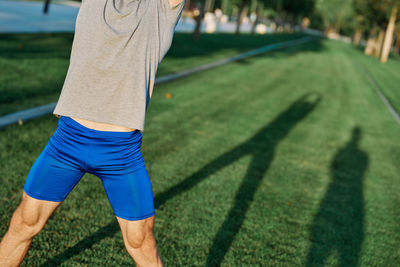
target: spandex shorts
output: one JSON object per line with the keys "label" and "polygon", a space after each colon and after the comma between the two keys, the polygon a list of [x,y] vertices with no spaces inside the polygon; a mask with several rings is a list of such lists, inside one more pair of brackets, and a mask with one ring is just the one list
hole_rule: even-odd
{"label": "spandex shorts", "polygon": [[116,216],[128,220],[141,220],[152,216],[155,212],[154,208],[152,186],[141,153],[142,133],[138,130],[127,132],[101,131],[88,128],[67,116],[61,116],[58,121],[58,126],[45,147],[30,169],[24,187],[24,192],[35,199],[59,202],[64,200],[86,172],[93,174],[100,178],[104,187],[106,194]]}

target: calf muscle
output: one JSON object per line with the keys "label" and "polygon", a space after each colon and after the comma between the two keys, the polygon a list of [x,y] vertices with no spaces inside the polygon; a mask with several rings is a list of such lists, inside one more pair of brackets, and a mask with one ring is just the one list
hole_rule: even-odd
{"label": "calf muscle", "polygon": [[22,196],[22,201],[15,211],[13,215],[7,232],[0,242],[0,266],[4,267],[18,266],[23,260],[28,250],[34,236],[40,232],[53,212],[62,202],[55,202],[39,200],[30,197],[24,192]]}

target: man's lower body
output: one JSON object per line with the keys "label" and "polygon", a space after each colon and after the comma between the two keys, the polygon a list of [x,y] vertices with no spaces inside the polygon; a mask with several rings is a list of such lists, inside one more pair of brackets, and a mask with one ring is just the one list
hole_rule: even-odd
{"label": "man's lower body", "polygon": [[40,232],[55,209],[60,205],[86,172],[96,175],[101,179],[108,198],[119,223],[126,248],[138,266],[161,266],[162,262],[158,254],[153,232],[154,218],[154,208],[152,188],[140,150],[142,138],[142,133],[138,130],[126,132],[101,131],[88,128],[68,117],[62,116],[58,122],[58,127],[46,146],[33,165],[25,182],[22,202],[13,214],[8,231],[0,243],[0,266],[18,266],[22,261],[34,236]]}

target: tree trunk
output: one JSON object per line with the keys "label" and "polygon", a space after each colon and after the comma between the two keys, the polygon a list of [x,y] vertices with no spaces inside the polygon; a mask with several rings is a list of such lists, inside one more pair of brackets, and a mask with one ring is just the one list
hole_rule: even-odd
{"label": "tree trunk", "polygon": [[396,55],[399,55],[400,53],[400,32],[397,32],[396,37],[396,42],[394,51]]}
{"label": "tree trunk", "polygon": [[381,29],[379,32],[379,34],[376,38],[374,42],[374,49],[373,56],[377,58],[379,58],[381,54],[382,48],[383,43],[385,34],[384,30]]}
{"label": "tree trunk", "polygon": [[240,32],[240,28],[243,18],[243,13],[245,12],[243,12],[247,3],[247,0],[242,0],[242,2],[241,2],[238,14],[239,15],[236,26],[235,34],[238,35]]}
{"label": "tree trunk", "polygon": [[382,63],[386,63],[388,59],[392,45],[395,26],[398,8],[395,5],[392,9],[392,13],[386,30],[385,41],[384,39],[383,49],[381,57],[381,61]]}
{"label": "tree trunk", "polygon": [[365,48],[364,53],[367,55],[372,55],[373,53],[374,47],[374,43],[376,30],[374,29],[372,29],[369,34],[369,35],[366,47]]}
{"label": "tree trunk", "polygon": [[331,34],[335,32],[335,29],[333,25],[332,24],[328,24],[330,25],[326,28],[325,32],[325,36],[329,37]]}
{"label": "tree trunk", "polygon": [[198,40],[200,35],[200,29],[202,21],[204,16],[205,8],[205,0],[204,0],[201,2],[200,13],[196,18],[196,25],[193,34],[193,38],[194,40]]}
{"label": "tree trunk", "polygon": [[362,35],[362,31],[359,29],[357,29],[354,34],[353,39],[353,44],[357,46],[359,45]]}
{"label": "tree trunk", "polygon": [[204,0],[206,1],[205,8],[205,12],[212,12],[214,8],[214,0]]}
{"label": "tree trunk", "polygon": [[256,26],[258,22],[258,14],[251,28],[251,35],[254,35],[255,33]]}
{"label": "tree trunk", "polygon": [[190,9],[191,1],[192,0],[187,0],[185,1],[184,10],[189,10]]}
{"label": "tree trunk", "polygon": [[335,31],[338,34],[340,34],[341,26],[342,28],[341,21],[341,14],[339,11],[336,15]]}
{"label": "tree trunk", "polygon": [[43,12],[45,14],[49,13],[48,12],[49,7],[50,3],[50,0],[45,0]]}
{"label": "tree trunk", "polygon": [[251,35],[254,35],[255,33],[256,26],[258,22],[259,16],[259,6],[260,4],[257,0],[255,11],[256,17],[252,25],[251,31]]}

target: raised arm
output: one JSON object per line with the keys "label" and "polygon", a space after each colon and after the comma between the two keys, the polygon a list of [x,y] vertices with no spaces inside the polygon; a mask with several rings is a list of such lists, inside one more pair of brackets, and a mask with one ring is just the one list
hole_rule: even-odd
{"label": "raised arm", "polygon": [[185,0],[168,0],[171,6],[171,7],[175,7],[176,6],[180,3],[184,1]]}

